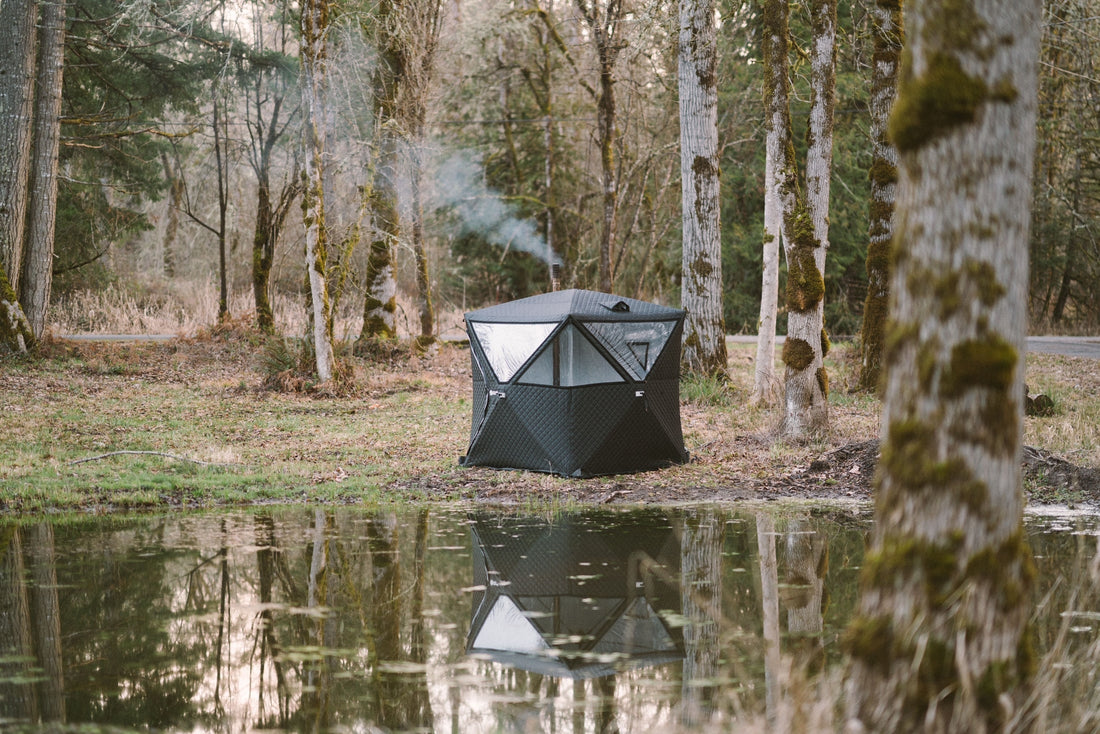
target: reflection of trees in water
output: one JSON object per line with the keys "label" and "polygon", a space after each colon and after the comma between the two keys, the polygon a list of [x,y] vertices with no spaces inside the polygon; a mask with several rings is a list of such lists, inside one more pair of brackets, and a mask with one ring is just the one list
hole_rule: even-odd
{"label": "reflection of trees in water", "polygon": [[[612,678],[572,681],[479,660],[454,669],[464,658],[471,611],[469,538],[463,520],[422,510],[406,514],[292,509],[239,515],[99,520],[54,527],[65,564],[59,567],[61,628],[70,720],[138,726],[265,728],[421,728],[442,731],[508,730],[613,731],[699,721],[765,710],[765,686],[740,684],[763,679],[770,647],[761,640],[765,617],[802,636],[813,650],[836,648],[811,630],[821,628],[825,543],[804,533],[831,521],[814,516],[779,520],[778,536],[762,512],[759,530],[772,542],[770,562],[748,517],[690,507],[656,523],[635,513],[606,513],[577,528],[580,545],[591,541],[589,529],[616,548],[614,565],[628,567],[627,606],[642,599],[688,624],[678,640],[685,663],[624,670]],[[29,530],[1,534],[0,603],[7,609],[23,604],[24,634],[34,641],[33,593],[47,584],[33,584]],[[828,542],[839,565],[859,565],[863,527]],[[783,671],[799,663],[797,634],[782,640]],[[832,625],[847,613],[854,591],[833,596]],[[9,613],[0,620],[0,644],[17,639]],[[597,597],[595,571],[605,567],[588,566],[585,596]],[[7,686],[22,695],[40,696],[36,687]],[[0,682],[5,712],[14,705]],[[766,615],[765,599],[774,599],[775,615]]]}
{"label": "reflection of trees in water", "polygon": [[18,682],[29,678],[34,657],[34,644],[30,618],[30,606],[24,578],[25,574],[22,533],[18,526],[10,525],[3,528],[3,534],[0,538],[0,717],[33,721],[39,716],[35,687]]}
{"label": "reflection of trees in water", "polygon": [[721,617],[722,585],[721,568],[724,521],[712,511],[686,510],[683,516],[681,536],[681,577],[680,581],[682,614],[686,622],[683,632],[685,651],[682,673],[681,723],[690,729],[699,726],[712,714],[720,670],[719,622]]}

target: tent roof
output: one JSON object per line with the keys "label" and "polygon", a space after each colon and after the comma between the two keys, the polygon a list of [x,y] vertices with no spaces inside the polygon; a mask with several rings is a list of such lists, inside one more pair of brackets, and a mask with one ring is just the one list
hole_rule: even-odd
{"label": "tent roof", "polygon": [[473,311],[466,314],[467,321],[498,323],[532,323],[559,322],[570,316],[586,321],[645,321],[677,319],[683,316],[684,311],[643,301],[589,290],[570,289],[537,295]]}

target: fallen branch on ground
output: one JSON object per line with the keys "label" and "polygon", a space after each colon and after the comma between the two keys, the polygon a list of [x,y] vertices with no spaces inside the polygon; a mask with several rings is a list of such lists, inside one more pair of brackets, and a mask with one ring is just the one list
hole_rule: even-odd
{"label": "fallen branch on ground", "polygon": [[119,455],[148,455],[159,456],[179,461],[188,462],[203,466],[229,466],[225,464],[219,464],[208,462],[164,452],[139,450],[119,450],[80,459],[68,462],[69,466],[103,459]]}

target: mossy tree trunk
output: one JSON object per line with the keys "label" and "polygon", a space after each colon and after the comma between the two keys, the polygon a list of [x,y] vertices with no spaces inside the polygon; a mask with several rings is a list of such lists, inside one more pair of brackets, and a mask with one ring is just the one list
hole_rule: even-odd
{"label": "mossy tree trunk", "polygon": [[301,86],[305,144],[302,205],[305,234],[305,250],[310,300],[310,318],[317,376],[321,382],[327,382],[333,375],[333,348],[326,266],[327,235],[324,214],[323,157],[323,95],[327,51],[328,7],[326,0],[308,0],[303,4],[300,18],[302,79]]}
{"label": "mossy tree trunk", "polygon": [[[784,156],[782,237],[788,272],[786,288],[788,327],[783,349],[785,400],[785,415],[781,430],[784,436],[799,438],[821,433],[828,425],[828,379],[823,363],[829,346],[824,326],[824,271],[828,242],[828,208],[832,159],[832,141],[836,54],[836,0],[813,0],[810,5],[813,32],[810,57],[811,99],[804,197],[797,186],[793,142],[788,138]],[[786,28],[786,10],[781,25]]]}
{"label": "mossy tree trunk", "polygon": [[397,182],[399,123],[397,116],[398,96],[406,65],[399,38],[399,4],[394,0],[380,0],[374,16],[379,56],[374,73],[373,84],[375,123],[375,155],[374,176],[367,194],[371,216],[372,230],[365,274],[364,313],[360,341],[396,337],[396,246],[401,234]]}
{"label": "mossy tree trunk", "polygon": [[907,47],[890,132],[900,155],[900,173],[882,427],[883,451],[876,483],[875,528],[862,573],[860,608],[846,635],[852,661],[847,683],[848,717],[870,731],[1000,731],[1020,700],[1013,695],[1032,672],[1033,659],[1025,629],[1030,612],[1027,602],[1034,568],[1021,524],[1023,501],[1020,472],[1030,184],[1036,115],[1036,69],[1040,29],[1040,0],[983,0],[971,4],[944,0],[912,0],[906,14]]}
{"label": "mossy tree trunk", "polygon": [[683,365],[689,371],[705,375],[727,374],[727,354],[723,311],[717,115],[717,32],[714,0],[680,0],[680,24],[678,58],[679,113],[681,140],[682,246],[681,302],[687,313],[684,328]]}
{"label": "mossy tree trunk", "polygon": [[866,266],[868,289],[865,301],[861,331],[861,358],[858,388],[865,391],[877,390],[880,381],[889,290],[890,251],[897,180],[897,152],[887,137],[887,121],[897,92],[897,80],[903,36],[901,10],[901,0],[877,0],[871,11],[874,39],[870,109],[871,152],[870,185],[870,210]]}
{"label": "mossy tree trunk", "polygon": [[0,5],[0,66],[4,71],[0,76],[0,171],[4,171],[0,178],[0,265],[7,273],[10,287],[18,294],[22,263],[31,151],[36,49],[38,4],[35,0],[4,0]]}
{"label": "mossy tree trunk", "polygon": [[30,187],[19,298],[35,337],[41,337],[45,329],[52,282],[58,185],[58,159],[60,143],[60,126],[64,61],[64,41],[66,33],[66,0],[54,0],[41,5],[35,92],[34,125]]}

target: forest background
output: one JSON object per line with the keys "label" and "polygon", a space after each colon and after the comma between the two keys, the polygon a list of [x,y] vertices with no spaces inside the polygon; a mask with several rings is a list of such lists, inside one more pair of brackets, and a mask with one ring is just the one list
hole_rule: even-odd
{"label": "forest background", "polygon": [[[193,325],[201,304],[217,292],[218,316],[257,317],[252,285],[257,261],[269,257],[276,329],[286,334],[305,335],[304,224],[299,207],[303,158],[297,5],[283,0],[171,0],[158,2],[69,0],[66,9],[57,210],[50,328],[60,332],[101,330],[111,303],[124,302],[148,318],[143,330],[184,330]],[[413,84],[421,125],[403,132],[393,183],[401,222],[420,206],[423,230],[401,226],[397,240],[398,331],[417,336],[417,248],[422,246],[440,333],[459,328],[463,310],[548,290],[548,261],[560,258],[566,287],[598,288],[603,191],[597,113],[601,55],[577,2],[518,0],[511,2],[443,2],[433,28],[438,45],[425,52],[423,28],[407,28],[405,63],[432,55],[433,73]],[[1050,0],[1045,3],[1037,154],[1034,177],[1029,312],[1032,333],[1088,333],[1100,325],[1100,79],[1093,59],[1100,36],[1100,4],[1094,0]],[[621,294],[679,305],[681,267],[680,159],[677,96],[677,3],[647,0],[626,4],[617,38],[615,131],[612,137],[617,223],[611,248],[612,287]],[[370,0],[328,2],[328,81],[324,105],[324,201],[329,240],[329,285],[339,337],[354,337],[362,327],[373,234],[378,227],[376,168],[389,138],[378,111],[379,67],[394,62],[378,33],[395,4]],[[762,2],[719,2],[718,69],[724,319],[728,333],[755,333],[760,309],[765,134],[761,50]],[[837,72],[825,324],[833,334],[858,334],[865,297],[871,154],[869,107],[873,45],[870,0],[838,3]],[[796,147],[804,146],[809,104],[807,7],[791,5],[791,107]],[[274,217],[277,226],[267,255],[257,243]]]}

